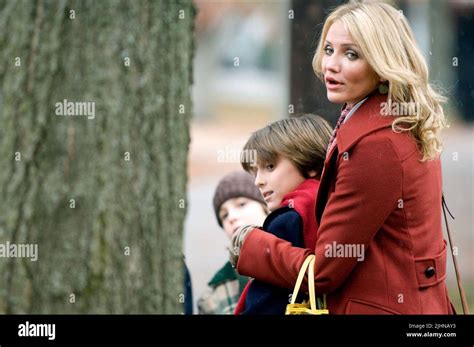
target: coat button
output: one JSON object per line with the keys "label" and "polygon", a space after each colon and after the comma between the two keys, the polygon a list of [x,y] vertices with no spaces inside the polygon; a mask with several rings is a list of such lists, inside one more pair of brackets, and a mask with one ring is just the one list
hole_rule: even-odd
{"label": "coat button", "polygon": [[426,268],[425,273],[426,277],[430,278],[431,277],[436,274],[435,273],[436,271],[434,267],[430,266],[431,267]]}

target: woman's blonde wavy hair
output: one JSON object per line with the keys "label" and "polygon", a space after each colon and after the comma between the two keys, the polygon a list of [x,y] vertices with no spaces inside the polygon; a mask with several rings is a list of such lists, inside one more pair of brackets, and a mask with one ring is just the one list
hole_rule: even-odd
{"label": "woman's blonde wavy hair", "polygon": [[442,142],[440,138],[439,131],[447,125],[442,105],[446,101],[445,97],[435,91],[429,83],[429,75],[427,65],[417,45],[411,29],[404,15],[388,4],[375,2],[351,3],[339,6],[328,17],[325,22],[317,49],[313,59],[313,68],[317,76],[322,79],[322,59],[324,55],[325,40],[330,26],[339,19],[345,26],[354,41],[359,47],[370,65],[379,76],[388,81],[388,104],[411,102],[417,107],[417,114],[398,116],[392,124],[392,130],[398,132],[409,131],[418,143],[422,156],[422,161],[430,160],[438,157],[442,149]]}

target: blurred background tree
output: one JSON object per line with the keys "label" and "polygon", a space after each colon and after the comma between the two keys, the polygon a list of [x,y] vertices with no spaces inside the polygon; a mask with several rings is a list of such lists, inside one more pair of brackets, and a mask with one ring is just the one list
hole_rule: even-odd
{"label": "blurred background tree", "polygon": [[[189,142],[189,124],[191,116],[190,90],[192,70],[194,7],[191,0],[169,1],[0,1],[0,8],[0,169],[0,242],[38,244],[38,262],[25,258],[0,258],[0,313],[181,313],[184,297],[182,236],[186,205],[186,164]],[[55,115],[55,104],[64,100],[75,102],[95,102],[95,117]]]}

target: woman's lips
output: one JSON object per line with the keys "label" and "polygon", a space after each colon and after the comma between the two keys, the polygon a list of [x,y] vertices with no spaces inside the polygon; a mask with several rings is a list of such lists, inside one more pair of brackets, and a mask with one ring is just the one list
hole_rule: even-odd
{"label": "woman's lips", "polygon": [[325,81],[326,86],[328,90],[332,90],[339,89],[344,84],[332,78],[326,78]]}

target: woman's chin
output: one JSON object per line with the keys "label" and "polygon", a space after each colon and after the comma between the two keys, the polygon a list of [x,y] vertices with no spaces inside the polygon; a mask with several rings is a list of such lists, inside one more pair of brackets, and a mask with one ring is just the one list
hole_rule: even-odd
{"label": "woman's chin", "polygon": [[329,91],[327,91],[327,99],[332,103],[339,104],[343,104],[345,101],[343,97],[340,94]]}

